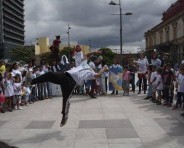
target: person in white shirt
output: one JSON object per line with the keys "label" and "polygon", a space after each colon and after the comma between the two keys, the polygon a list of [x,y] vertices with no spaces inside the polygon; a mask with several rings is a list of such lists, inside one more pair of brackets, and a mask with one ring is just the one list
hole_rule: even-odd
{"label": "person in white shirt", "polygon": [[3,106],[3,108],[2,112],[5,113],[6,109],[6,105],[8,106],[8,110],[11,112],[13,111],[12,107],[13,105],[14,89],[13,87],[14,83],[14,78],[13,78],[11,73],[10,72],[6,72],[6,75],[3,80],[4,92],[5,98],[6,96],[5,102]]}
{"label": "person in white shirt", "polygon": [[18,110],[22,110],[23,109],[20,105],[21,101],[22,89],[22,84],[20,80],[20,76],[18,74],[14,77],[15,81],[13,86],[14,88],[14,93],[15,107],[13,107],[17,110],[18,108]]}
{"label": "person in white shirt", "polygon": [[34,84],[46,82],[50,82],[52,83],[61,85],[61,89],[63,96],[63,104],[62,113],[63,115],[60,126],[64,126],[65,125],[68,118],[69,108],[70,105],[69,98],[71,95],[76,85],[83,85],[84,83],[84,81],[94,79],[100,77],[102,74],[107,68],[105,65],[102,69],[102,70],[97,73],[96,74],[87,63],[87,59],[80,64],[80,66],[72,68],[72,69],[65,72],[48,72],[32,80],[32,84]]}
{"label": "person in white shirt", "polygon": [[12,67],[12,71],[11,72],[13,77],[17,75],[17,73],[20,77],[20,81],[22,82],[22,74],[20,70],[19,69],[19,63],[15,62],[16,63],[13,63]]}
{"label": "person in white shirt", "polygon": [[80,64],[84,59],[83,51],[82,50],[80,46],[78,44],[74,49],[73,54],[73,58],[75,61],[75,66],[77,66],[75,67],[80,66]]}
{"label": "person in white shirt", "polygon": [[146,94],[147,86],[147,82],[146,75],[147,69],[149,64],[147,59],[145,57],[144,53],[140,53],[140,59],[137,61],[133,61],[137,64],[138,68],[138,78],[139,84],[138,82],[139,86],[139,89],[138,94],[142,93],[141,92],[142,82],[143,80],[143,86],[144,94]]}

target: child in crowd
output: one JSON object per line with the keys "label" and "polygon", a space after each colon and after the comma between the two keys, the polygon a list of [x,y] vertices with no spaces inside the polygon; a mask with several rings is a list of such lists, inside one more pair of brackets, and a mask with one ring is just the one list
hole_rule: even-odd
{"label": "child in crowd", "polygon": [[[148,67],[148,71],[146,73],[146,78],[148,82],[148,84],[150,84],[150,80],[152,71],[152,65],[149,65]],[[146,100],[152,99],[152,90],[151,85],[149,85],[148,90],[147,96],[143,99]]]}
{"label": "child in crowd", "polygon": [[26,86],[25,82],[23,82],[22,87],[22,100],[27,107],[28,103],[29,99],[30,101],[30,95],[31,91],[29,87],[27,86]]}
{"label": "child in crowd", "polygon": [[161,105],[161,101],[162,97],[161,95],[163,88],[163,83],[161,73],[162,75],[162,69],[160,68],[158,68],[157,71],[156,87],[157,93],[157,105]]}
{"label": "child in crowd", "polygon": [[125,68],[123,74],[123,79],[122,77],[123,81],[123,86],[124,94],[123,95],[129,96],[129,91],[130,77],[130,71],[128,70],[128,66],[125,66]]}
{"label": "child in crowd", "polygon": [[149,84],[151,88],[152,92],[151,90],[152,94],[152,100],[151,101],[155,103],[157,103],[156,98],[156,84],[157,74],[156,69],[156,65],[152,65],[152,70],[150,78],[150,83]]}
{"label": "child in crowd", "polygon": [[166,66],[166,68],[164,72],[163,73],[163,81],[164,89],[163,87],[164,93],[164,99],[166,100],[164,104],[162,105],[169,107],[171,107],[173,102],[174,90],[174,82],[173,84],[174,78],[174,73],[171,68],[171,64],[169,63],[167,63]]}
{"label": "child in crowd", "polygon": [[184,104],[184,67],[182,64],[180,67],[179,74],[176,80],[176,87],[175,85],[177,94],[177,100],[176,104],[173,108],[173,109],[177,109],[180,105],[181,107],[183,102]]}
{"label": "child in crowd", "polygon": [[2,112],[4,113],[6,110],[6,105],[8,106],[8,110],[11,112],[13,111],[12,108],[13,99],[14,95],[14,90],[13,86],[14,84],[14,80],[11,73],[9,72],[10,73],[6,73],[6,78],[5,76],[3,84],[4,88],[4,93],[6,100],[5,98],[5,103],[4,103]]}
{"label": "child in crowd", "polygon": [[15,95],[14,98],[15,102],[14,100],[15,104],[14,108],[15,110],[19,109],[17,110],[22,110],[23,109],[20,105],[21,102],[22,88],[21,80],[19,75],[17,75],[13,78],[15,79],[13,87],[14,87],[14,91]]}

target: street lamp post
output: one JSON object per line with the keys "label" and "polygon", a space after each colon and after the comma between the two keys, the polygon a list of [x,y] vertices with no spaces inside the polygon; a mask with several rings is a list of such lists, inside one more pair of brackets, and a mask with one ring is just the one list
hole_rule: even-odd
{"label": "street lamp post", "polygon": [[68,47],[70,47],[70,30],[71,28],[68,23],[68,29],[67,33],[68,35]]}
{"label": "street lamp post", "polygon": [[112,1],[108,4],[111,5],[119,5],[120,14],[113,14],[116,15],[120,15],[120,53],[122,56],[122,15],[132,15],[132,13],[128,12],[129,13],[122,14],[121,1],[122,0],[119,0],[119,3],[116,3]]}

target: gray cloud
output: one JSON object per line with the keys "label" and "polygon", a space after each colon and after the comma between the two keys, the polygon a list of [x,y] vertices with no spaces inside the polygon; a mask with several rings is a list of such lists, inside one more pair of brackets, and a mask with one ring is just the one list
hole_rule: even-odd
{"label": "gray cloud", "polygon": [[[63,42],[67,42],[67,25],[70,24],[71,28],[70,32],[71,42],[77,42],[80,44],[89,44],[89,39],[94,49],[95,48],[106,47],[112,45],[119,45],[119,15],[109,15],[112,14],[119,14],[119,6],[111,6],[108,4],[111,0],[38,0],[25,0],[25,8],[26,42],[30,42],[35,41],[36,38],[46,36],[50,37],[50,40],[53,40],[54,36],[60,34]],[[176,0],[166,0],[162,1],[158,0],[122,0],[122,13],[131,12],[134,14],[131,16],[122,16],[123,20],[123,45],[136,45],[144,47],[144,33],[149,29],[161,22],[162,13]],[[118,0],[114,0],[114,2],[119,2]]]}

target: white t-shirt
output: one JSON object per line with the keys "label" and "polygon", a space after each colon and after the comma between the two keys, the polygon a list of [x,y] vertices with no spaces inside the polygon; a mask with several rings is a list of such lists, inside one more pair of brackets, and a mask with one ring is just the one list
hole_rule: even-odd
{"label": "white t-shirt", "polygon": [[158,84],[159,81],[161,83],[157,86],[157,90],[163,90],[163,83],[162,78],[160,74],[157,74],[156,84]]}
{"label": "white t-shirt", "polygon": [[178,92],[183,92],[184,94],[184,75],[180,74],[179,75],[177,80],[178,82]]}
{"label": "white t-shirt", "polygon": [[[152,82],[152,85],[156,85],[157,84],[156,81],[157,76],[157,72],[156,71],[151,73],[150,82]],[[154,78],[155,80],[153,83]]]}
{"label": "white t-shirt", "polygon": [[144,59],[140,59],[137,61],[135,62],[137,63],[139,67],[138,68],[138,73],[145,73],[147,71],[147,67],[149,64],[147,59],[145,57]]}
{"label": "white t-shirt", "polygon": [[67,73],[69,73],[74,80],[75,80],[78,85],[83,85],[84,83],[84,81],[89,80],[95,79],[95,77],[94,77],[96,73],[95,73],[87,63],[87,61],[83,61],[80,66],[72,68],[71,70],[67,71]]}

